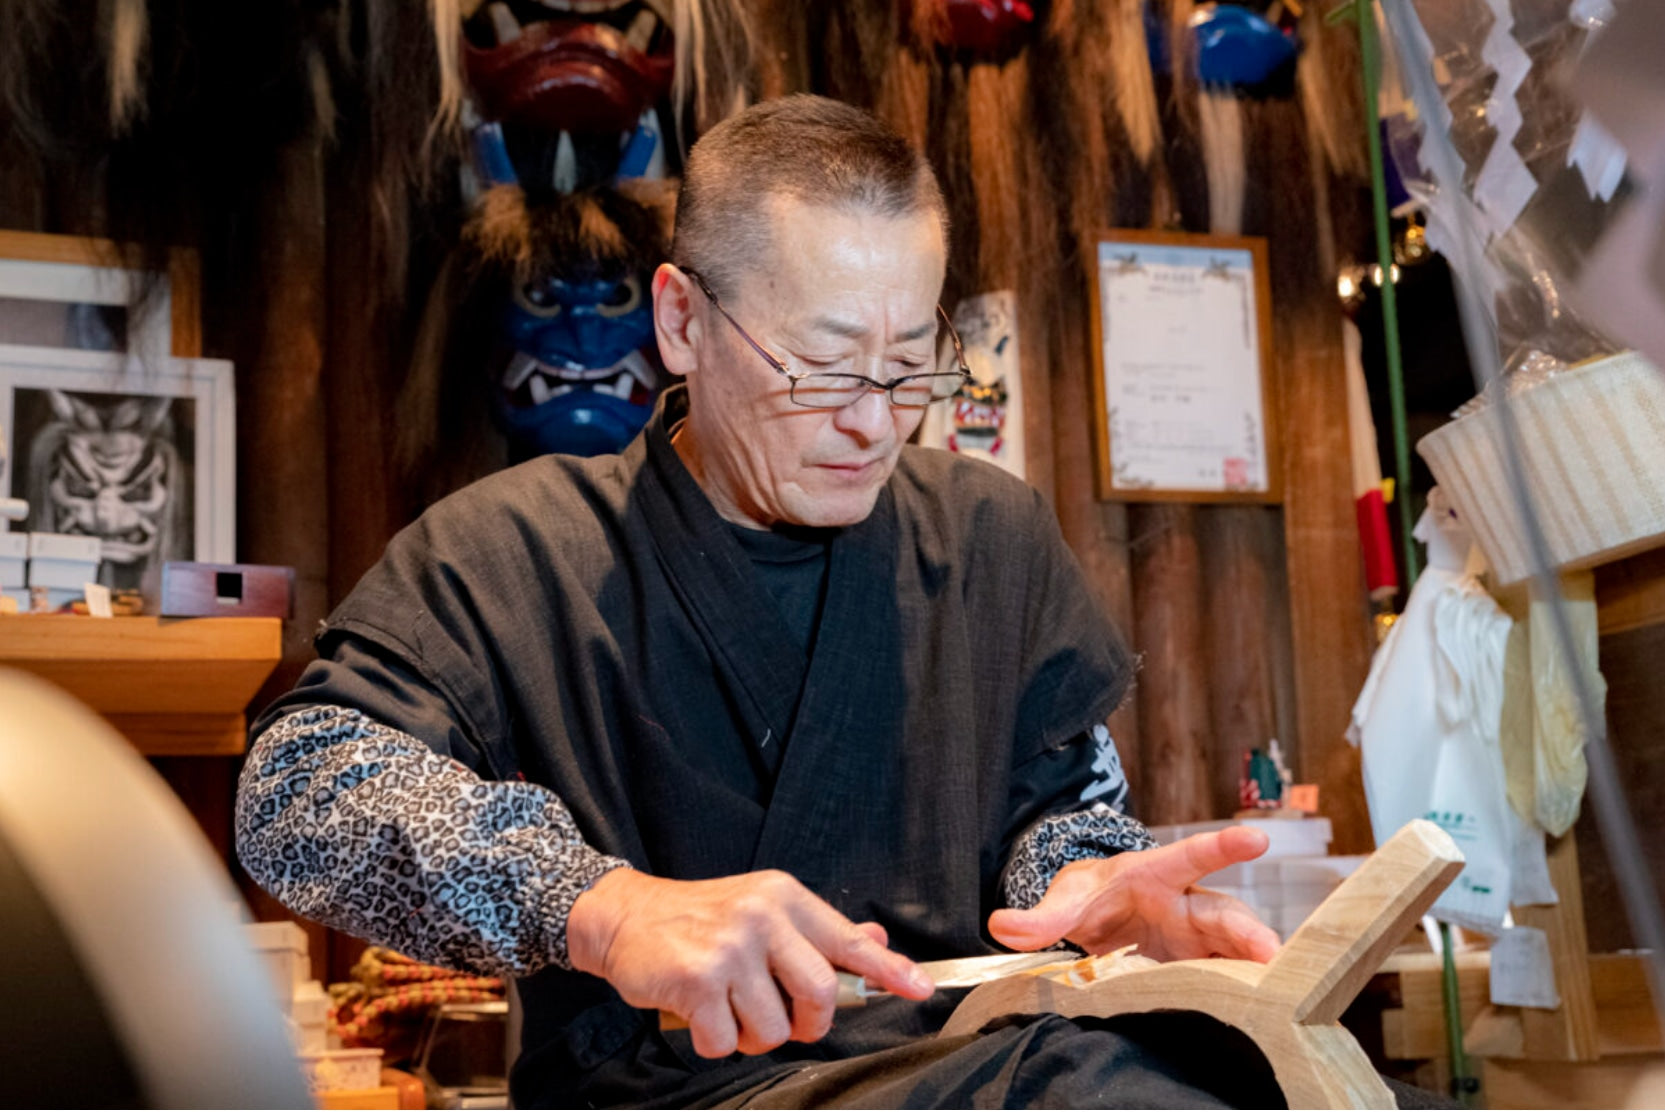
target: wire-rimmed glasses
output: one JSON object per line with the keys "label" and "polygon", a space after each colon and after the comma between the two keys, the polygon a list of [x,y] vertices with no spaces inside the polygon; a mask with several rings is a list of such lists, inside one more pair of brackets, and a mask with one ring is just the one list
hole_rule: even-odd
{"label": "wire-rimmed glasses", "polygon": [[736,330],[744,341],[777,372],[789,381],[791,402],[803,407],[819,409],[838,409],[850,405],[875,388],[887,392],[891,405],[907,408],[921,408],[951,397],[971,378],[962,343],[945,311],[939,303],[936,310],[947,329],[954,348],[957,370],[950,372],[927,372],[903,376],[887,382],[852,373],[795,371],[757,342],[727,310],[702,276],[690,269],[681,268],[699,287],[712,304]]}

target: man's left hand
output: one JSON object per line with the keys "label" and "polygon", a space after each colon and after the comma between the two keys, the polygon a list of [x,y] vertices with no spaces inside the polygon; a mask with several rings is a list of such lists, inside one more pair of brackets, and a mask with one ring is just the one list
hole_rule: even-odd
{"label": "man's left hand", "polygon": [[1241,900],[1194,886],[1198,880],[1225,867],[1257,858],[1268,848],[1268,835],[1252,828],[1237,826],[1180,840],[1168,846],[1071,863],[1059,871],[1041,902],[1029,910],[998,910],[989,918],[989,931],[997,941],[1016,950],[1038,950],[1066,939],[1090,953],[1100,954],[1135,943],[1139,953],[1163,961],[1217,956],[1268,962],[1280,948],[1277,936]]}

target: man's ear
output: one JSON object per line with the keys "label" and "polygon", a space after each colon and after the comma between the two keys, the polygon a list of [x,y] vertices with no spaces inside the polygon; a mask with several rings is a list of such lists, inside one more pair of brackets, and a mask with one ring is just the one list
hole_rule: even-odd
{"label": "man's ear", "polygon": [[696,308],[703,296],[692,280],[670,263],[659,265],[653,276],[654,321],[661,358],[667,370],[676,375],[688,375],[699,370],[698,352],[703,336],[703,322]]}

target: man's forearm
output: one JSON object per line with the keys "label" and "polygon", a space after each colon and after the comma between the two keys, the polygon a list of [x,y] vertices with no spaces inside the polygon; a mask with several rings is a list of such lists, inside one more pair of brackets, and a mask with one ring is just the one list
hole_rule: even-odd
{"label": "man's forearm", "polygon": [[603,874],[627,863],[586,845],[568,809],[552,791],[528,783],[484,781],[458,762],[435,754],[421,742],[352,710],[318,706],[286,716],[263,732],[252,748],[239,785],[236,816],[237,852],[252,878],[299,914],[424,960],[483,973],[523,976],[549,964],[568,967],[566,928],[573,902]]}

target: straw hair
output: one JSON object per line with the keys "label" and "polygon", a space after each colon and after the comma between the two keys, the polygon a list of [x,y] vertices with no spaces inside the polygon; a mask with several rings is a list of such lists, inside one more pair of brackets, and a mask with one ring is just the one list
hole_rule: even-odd
{"label": "straw hair", "polygon": [[438,76],[438,100],[424,145],[458,128],[465,91],[460,62],[463,13],[461,0],[429,0]]}
{"label": "straw hair", "polygon": [[[1023,214],[1019,183],[1019,143],[1028,139],[1020,136],[1022,97],[1028,73],[1027,61],[1021,56],[1000,66],[990,63],[973,64],[966,75],[970,118],[970,156],[978,219],[978,276],[982,290],[1012,288],[1016,283],[1024,242]],[[1045,197],[1032,198],[1035,205],[1047,204]]]}
{"label": "straw hair", "polygon": [[121,134],[145,109],[142,83],[149,31],[149,19],[144,0],[102,0],[100,5],[104,32],[106,38],[110,126],[113,134]]}
{"label": "straw hair", "polygon": [[690,144],[683,125],[684,112],[691,115],[695,135],[702,134],[722,120],[747,106],[747,86],[751,78],[754,36],[743,0],[674,0],[672,27],[675,46],[672,101],[676,108],[676,132],[680,149],[686,153]]}
{"label": "straw hair", "polygon": [[1240,100],[1229,90],[1203,86],[1198,92],[1199,132],[1207,177],[1209,200],[1209,223],[1212,231],[1223,234],[1236,235],[1242,232],[1246,181],[1243,115]]}
{"label": "straw hair", "polygon": [[1148,165],[1161,144],[1161,124],[1145,29],[1143,0],[1108,0],[1114,7],[1112,24],[1108,27],[1108,51],[1097,45],[1094,53],[1108,60],[1115,109],[1134,155],[1140,164]]}
{"label": "straw hair", "polygon": [[1366,179],[1368,171],[1364,131],[1366,124],[1360,89],[1358,44],[1349,24],[1337,28],[1326,24],[1320,6],[1312,4],[1304,11],[1299,28],[1303,47],[1297,63],[1297,86],[1308,126],[1312,131],[1332,172],[1356,179]]}
{"label": "straw hair", "polygon": [[929,122],[933,56],[914,45],[898,44],[888,51],[888,60],[880,79],[878,96],[875,105],[876,113],[916,149],[922,149],[926,144]]}

